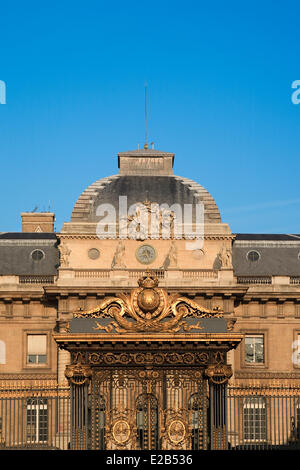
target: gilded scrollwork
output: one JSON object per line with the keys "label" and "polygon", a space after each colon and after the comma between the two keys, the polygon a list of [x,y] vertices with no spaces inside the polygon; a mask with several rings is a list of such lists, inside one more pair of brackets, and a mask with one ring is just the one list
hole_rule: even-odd
{"label": "gilded scrollwork", "polygon": [[[212,309],[208,309],[200,305],[192,300],[177,294],[169,296],[165,290],[158,288],[158,280],[156,276],[152,275],[148,270],[145,275],[138,280],[139,287],[135,289],[129,294],[120,293],[117,297],[111,297],[107,299],[95,308],[84,312],[78,311],[74,313],[74,317],[81,318],[92,318],[99,319],[96,323],[94,327],[95,331],[104,331],[111,333],[146,332],[160,332],[164,333],[171,332],[175,333],[182,329],[185,333],[194,330],[202,330],[201,318],[217,318],[223,316],[223,311],[218,307]],[[100,319],[111,318],[112,321],[107,324],[102,324]],[[186,321],[189,316],[199,320],[195,323]]]}
{"label": "gilded scrollwork", "polygon": [[93,352],[88,354],[88,360],[91,365],[127,365],[152,365],[156,366],[163,365],[189,365],[200,364],[204,365],[208,363],[209,359],[209,354],[205,352],[186,352],[182,353],[174,352],[139,352],[135,353],[131,352],[125,353],[109,352],[103,353]]}

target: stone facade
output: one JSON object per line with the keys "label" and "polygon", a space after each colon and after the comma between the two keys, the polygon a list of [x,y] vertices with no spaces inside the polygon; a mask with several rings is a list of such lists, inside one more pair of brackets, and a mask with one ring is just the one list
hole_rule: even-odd
{"label": "stone facade", "polygon": [[[64,370],[70,359],[66,351],[58,350],[52,335],[66,331],[75,311],[93,309],[106,298],[129,291],[137,286],[137,280],[146,269],[153,270],[159,280],[159,285],[171,293],[179,293],[207,308],[221,307],[227,320],[232,320],[232,331],[244,333],[246,340],[228,354],[228,361],[234,367],[231,382],[245,385],[282,383],[299,385],[300,373],[294,342],[300,334],[300,236],[233,234],[227,224],[222,222],[218,207],[209,192],[197,183],[173,174],[174,154],[144,149],[139,151],[123,152],[118,155],[119,174],[99,180],[84,191],[75,204],[70,221],[66,222],[59,233],[53,233],[53,214],[23,214],[23,232],[18,234],[0,234],[0,380],[28,381],[53,380],[65,383]],[[130,204],[140,202],[147,207],[152,203],[184,206],[201,203],[204,210],[204,231],[198,242],[187,237],[162,237],[159,231],[154,238],[142,233],[135,239],[118,236],[122,221],[117,210],[115,237],[99,237],[98,230],[103,228],[103,219],[96,213],[100,204],[117,204],[120,196],[127,196]],[[45,346],[37,346],[40,350],[30,350],[31,336],[45,339]],[[132,217],[126,223],[133,223]]]}

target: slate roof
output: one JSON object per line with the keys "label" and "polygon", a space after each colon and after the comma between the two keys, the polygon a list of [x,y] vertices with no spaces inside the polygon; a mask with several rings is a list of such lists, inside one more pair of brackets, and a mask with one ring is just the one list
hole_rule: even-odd
{"label": "slate roof", "polygon": [[[233,246],[232,258],[235,276],[300,276],[300,235],[296,234],[237,234]],[[259,253],[259,259],[256,261],[249,260],[247,255],[251,251],[255,251]]]}
{"label": "slate roof", "polygon": [[96,209],[101,204],[112,204],[115,208],[118,215],[119,196],[127,196],[128,207],[139,202],[144,202],[147,200],[161,204],[179,204],[183,207],[184,204],[194,204],[201,201],[204,205],[204,220],[207,222],[216,223],[221,222],[221,218],[219,210],[215,201],[209,192],[199,184],[192,180],[175,175],[169,176],[146,176],[115,175],[101,179],[90,185],[80,196],[74,206],[71,218],[71,222],[97,222]]}
{"label": "slate roof", "polygon": [[[59,251],[57,247],[58,241],[55,233],[11,233],[7,232],[0,234],[0,275],[56,275],[59,262]],[[35,261],[31,255],[34,250],[39,250],[43,252],[44,256],[41,260]]]}

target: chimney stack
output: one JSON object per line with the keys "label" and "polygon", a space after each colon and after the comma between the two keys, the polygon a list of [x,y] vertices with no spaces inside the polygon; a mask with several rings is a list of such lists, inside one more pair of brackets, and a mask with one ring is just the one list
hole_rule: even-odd
{"label": "chimney stack", "polygon": [[54,232],[54,226],[55,214],[50,212],[38,212],[40,213],[32,212],[25,212],[21,213],[22,221],[22,232],[32,233],[35,232]]}

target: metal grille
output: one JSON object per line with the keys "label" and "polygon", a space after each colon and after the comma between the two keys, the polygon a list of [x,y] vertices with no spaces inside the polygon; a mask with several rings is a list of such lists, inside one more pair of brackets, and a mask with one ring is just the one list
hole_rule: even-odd
{"label": "metal grille", "polygon": [[89,440],[91,449],[169,449],[173,448],[184,449],[204,449],[207,445],[207,435],[205,383],[201,377],[194,377],[193,371],[159,370],[148,374],[143,370],[106,370],[95,371],[88,402],[90,407]]}
{"label": "metal grille", "polygon": [[238,276],[237,279],[237,283],[240,284],[272,284],[272,277],[270,276]]}
{"label": "metal grille", "polygon": [[22,284],[53,284],[55,280],[54,276],[48,275],[50,276],[34,275],[20,275],[19,278],[19,283]]}
{"label": "metal grille", "polygon": [[125,449],[180,449],[184,450],[219,449],[246,450],[274,449],[300,450],[300,387],[245,387],[220,385],[207,390],[207,382],[200,377],[195,377],[195,371],[161,370],[157,375],[147,376],[147,370],[120,370],[104,369],[95,371],[90,385],[76,385],[71,388],[58,386],[21,388],[20,385],[0,387],[0,449]]}
{"label": "metal grille", "polygon": [[50,449],[67,449],[70,444],[70,397],[69,388],[56,387],[52,389],[32,388],[21,389],[9,388],[0,390],[0,447],[3,449],[29,449],[33,448]]}
{"label": "metal grille", "polygon": [[300,417],[300,389],[279,388],[273,389],[228,388],[227,401],[228,410],[227,417],[227,422],[228,442],[229,448],[238,450],[243,449],[299,449]]}

